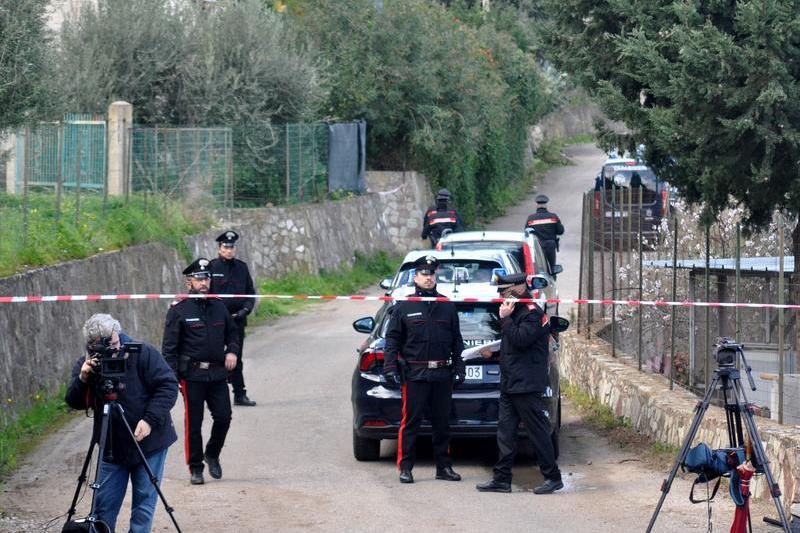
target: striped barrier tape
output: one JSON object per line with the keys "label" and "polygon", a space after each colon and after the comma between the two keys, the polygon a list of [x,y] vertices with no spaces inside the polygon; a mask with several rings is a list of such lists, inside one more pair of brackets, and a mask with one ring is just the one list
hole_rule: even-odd
{"label": "striped barrier tape", "polygon": [[[78,301],[92,302],[96,301],[127,300],[179,299],[188,298],[251,298],[258,299],[340,301],[382,301],[444,302],[485,303],[502,303],[505,298],[460,298],[408,296],[404,297],[355,295],[288,295],[266,294],[179,294],[99,294],[77,295],[23,296],[0,296],[0,304],[19,303],[69,302]],[[760,308],[800,310],[800,304],[747,303],[737,302],[672,301],[662,300],[638,300],[543,298],[517,299],[519,303],[594,305],[613,305],[639,307],[647,306],[656,307],[700,307],[723,308]]]}

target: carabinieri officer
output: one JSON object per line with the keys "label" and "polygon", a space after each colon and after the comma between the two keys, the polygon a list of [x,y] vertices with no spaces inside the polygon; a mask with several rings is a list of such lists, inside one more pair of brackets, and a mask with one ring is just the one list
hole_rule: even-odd
{"label": "carabinieri officer", "polygon": [[[240,352],[240,342],[234,321],[224,304],[217,298],[184,298],[173,302],[167,314],[162,345],[163,356],[178,376],[186,410],[185,415],[187,464],[190,470],[192,484],[203,484],[204,459],[208,465],[210,475],[217,480],[223,476],[219,458],[231,421],[231,406],[227,383],[228,374],[235,368]],[[209,292],[210,281],[209,260],[199,257],[182,272],[186,277],[186,286],[190,294],[205,294]],[[211,434],[204,451],[201,431],[204,413],[204,404],[208,404],[213,420]]]}
{"label": "carabinieri officer", "polygon": [[[212,274],[210,289],[211,294],[231,294],[248,295],[255,294],[253,281],[246,263],[236,258],[237,242],[240,237],[236,231],[228,230],[217,237],[218,249],[218,258],[211,260],[208,267]],[[247,317],[252,311],[254,307],[254,298],[238,297],[236,298],[223,298],[222,301],[234,320],[240,340],[241,354],[237,361],[236,367],[231,374],[230,379],[234,396],[234,406],[255,406],[256,402],[250,399],[247,395],[243,374],[243,347]]]}
{"label": "carabinieri officer", "polygon": [[[386,335],[384,371],[388,382],[402,385],[402,421],[399,429],[397,462],[400,483],[413,483],[412,469],[415,461],[415,440],[426,409],[428,409],[433,432],[432,443],[437,466],[436,479],[460,481],[462,477],[452,469],[452,462],[449,452],[449,418],[453,386],[463,383],[465,376],[465,366],[462,358],[463,342],[455,304],[451,302],[419,302],[401,301],[396,304],[392,312]],[[436,273],[439,263],[435,257],[429,255],[418,259],[414,265],[415,296],[430,297],[442,297],[436,290]],[[405,368],[403,380],[399,371],[398,361]]]}

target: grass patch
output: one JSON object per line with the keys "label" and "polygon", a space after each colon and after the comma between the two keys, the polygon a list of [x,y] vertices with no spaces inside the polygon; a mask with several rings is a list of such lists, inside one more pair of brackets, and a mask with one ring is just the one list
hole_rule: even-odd
{"label": "grass patch", "polygon": [[646,464],[657,470],[666,470],[670,468],[679,452],[680,448],[656,441],[633,428],[629,419],[614,416],[613,411],[607,406],[595,400],[584,391],[570,384],[562,382],[561,387],[562,394],[572,403],[576,405],[585,422],[593,429],[606,437],[611,442],[619,447],[630,451],[636,455]]}
{"label": "grass patch", "polygon": [[53,192],[30,192],[27,200],[21,195],[0,194],[0,258],[0,277],[7,276],[35,267],[88,257],[100,252],[119,249],[144,242],[161,242],[175,247],[185,257],[191,255],[184,242],[184,236],[197,233],[207,226],[206,221],[189,219],[188,211],[182,204],[151,195],[133,195],[127,203],[123,198],[108,198],[104,208],[102,195],[85,192],[77,203],[75,196],[65,194],[59,207]]}
{"label": "grass patch", "polygon": [[630,421],[622,417],[615,417],[611,408],[595,400],[584,391],[570,384],[564,383],[561,387],[562,393],[581,409],[584,419],[594,428],[608,432],[620,428],[631,428]]}
{"label": "grass patch", "polygon": [[11,418],[4,412],[0,432],[0,478],[8,475],[18,466],[20,459],[37,446],[44,437],[56,431],[62,427],[75,416],[75,411],[71,410],[64,402],[64,397],[67,385],[63,385],[57,392],[50,394],[41,393],[36,395],[31,406],[21,411],[16,417]]}
{"label": "grass patch", "polygon": [[[313,295],[350,294],[358,291],[379,279],[393,275],[401,259],[382,252],[367,257],[356,252],[353,267],[345,267],[332,271],[322,271],[318,274],[292,273],[277,279],[258,281],[257,290],[260,294],[302,294]],[[286,300],[262,299],[249,322],[255,326],[269,319],[294,314],[308,306],[319,301]]]}

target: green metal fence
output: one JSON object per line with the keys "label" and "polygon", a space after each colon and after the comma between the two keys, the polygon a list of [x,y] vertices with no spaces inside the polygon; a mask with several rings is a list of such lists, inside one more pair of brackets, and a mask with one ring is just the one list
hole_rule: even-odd
{"label": "green metal fence", "polygon": [[130,190],[134,192],[148,191],[163,194],[171,198],[185,198],[194,199],[208,197],[221,207],[253,207],[320,200],[327,197],[328,126],[323,123],[305,123],[224,128],[132,128],[130,132]]}
{"label": "green metal fence", "polygon": [[62,188],[78,188],[100,190],[105,189],[107,146],[106,123],[102,116],[75,114],[64,115],[63,122],[45,123],[18,130],[15,159],[16,167],[15,178],[17,191],[27,187]]}

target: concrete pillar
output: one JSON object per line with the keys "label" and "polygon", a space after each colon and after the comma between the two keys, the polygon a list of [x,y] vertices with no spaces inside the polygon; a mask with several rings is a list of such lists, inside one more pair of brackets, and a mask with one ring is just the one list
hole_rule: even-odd
{"label": "concrete pillar", "polygon": [[12,195],[16,193],[16,145],[17,137],[15,133],[9,133],[4,137],[0,138],[0,157],[5,157],[5,176],[6,192]]}
{"label": "concrete pillar", "polygon": [[133,114],[133,108],[131,104],[123,101],[118,101],[110,104],[107,115],[107,183],[109,196],[124,196],[127,185],[126,150],[128,130],[132,126]]}

